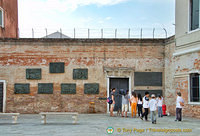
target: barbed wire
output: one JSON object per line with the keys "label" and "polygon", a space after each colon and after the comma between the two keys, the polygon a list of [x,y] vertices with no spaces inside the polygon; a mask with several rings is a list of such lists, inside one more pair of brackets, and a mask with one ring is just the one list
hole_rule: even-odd
{"label": "barbed wire", "polygon": [[38,28],[26,29],[22,28],[24,29],[19,29],[19,37],[22,38],[90,38],[88,39],[97,38],[139,38],[143,39],[144,38],[167,38],[173,35],[174,35],[174,30],[169,31],[165,28],[117,28],[119,29],[107,28],[98,29],[92,28],[78,28],[66,29],[58,28],[60,29],[46,28],[42,28],[44,29]]}

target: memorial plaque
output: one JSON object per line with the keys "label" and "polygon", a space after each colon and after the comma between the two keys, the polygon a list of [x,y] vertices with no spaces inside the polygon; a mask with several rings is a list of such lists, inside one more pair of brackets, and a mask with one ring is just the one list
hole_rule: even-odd
{"label": "memorial plaque", "polygon": [[88,78],[88,69],[74,69],[73,72],[73,79],[76,80],[87,80]]}
{"label": "memorial plaque", "polygon": [[37,80],[41,79],[41,69],[26,69],[26,79],[30,79]]}
{"label": "memorial plaque", "polygon": [[38,94],[53,94],[53,83],[38,83]]}
{"label": "memorial plaque", "polygon": [[84,84],[84,94],[99,94],[99,84],[97,83],[88,83]]}
{"label": "memorial plaque", "polygon": [[14,93],[17,94],[29,94],[30,92],[30,84],[28,83],[15,83],[14,88]]}
{"label": "memorial plaque", "polygon": [[135,86],[162,86],[162,72],[135,72],[134,75],[134,82]]}
{"label": "memorial plaque", "polygon": [[61,86],[61,94],[76,94],[76,84],[71,84],[67,83],[66,85],[66,83],[62,83]]}
{"label": "memorial plaque", "polygon": [[146,91],[148,91],[150,94],[149,96],[151,97],[151,94],[154,94],[156,95],[156,97],[159,95],[163,96],[162,95],[162,90],[135,90],[134,93],[135,91],[137,95],[139,92],[142,96],[143,97],[144,96]]}
{"label": "memorial plaque", "polygon": [[50,69],[50,73],[64,73],[65,71],[65,63],[63,62],[53,62],[55,63],[51,62],[50,64],[49,71]]}

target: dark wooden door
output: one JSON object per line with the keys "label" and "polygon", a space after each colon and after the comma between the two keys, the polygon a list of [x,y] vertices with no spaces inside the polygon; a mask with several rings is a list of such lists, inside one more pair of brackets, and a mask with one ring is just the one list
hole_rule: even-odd
{"label": "dark wooden door", "polygon": [[128,90],[129,88],[129,79],[127,78],[110,78],[110,93],[112,88],[116,88],[115,97],[115,104],[114,111],[117,111],[122,108],[122,97],[119,92],[121,91],[119,90]]}
{"label": "dark wooden door", "polygon": [[3,112],[3,83],[0,83],[0,112]]}

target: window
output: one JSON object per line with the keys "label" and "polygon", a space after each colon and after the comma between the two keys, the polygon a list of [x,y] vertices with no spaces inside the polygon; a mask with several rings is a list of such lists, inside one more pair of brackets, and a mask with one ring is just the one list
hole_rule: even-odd
{"label": "window", "polygon": [[190,30],[194,30],[200,28],[200,11],[199,13],[200,7],[200,0],[190,0]]}
{"label": "window", "polygon": [[190,102],[200,102],[200,75],[197,73],[192,73],[194,74],[190,74]]}
{"label": "window", "polygon": [[0,26],[3,27],[4,27],[4,14],[2,13],[4,13],[2,8],[0,6]]}

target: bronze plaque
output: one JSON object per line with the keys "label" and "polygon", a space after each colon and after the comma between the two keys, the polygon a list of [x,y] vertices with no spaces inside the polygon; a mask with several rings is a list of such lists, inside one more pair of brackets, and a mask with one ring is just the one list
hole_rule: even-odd
{"label": "bronze plaque", "polygon": [[63,62],[51,62],[50,64],[49,71],[50,69],[50,73],[64,73],[65,71],[65,63]]}
{"label": "bronze plaque", "polygon": [[87,80],[88,78],[88,69],[74,69],[73,72],[73,79],[76,80]]}
{"label": "bronze plaque", "polygon": [[26,69],[26,79],[40,80],[41,78],[41,69]]}
{"label": "bronze plaque", "polygon": [[64,83],[62,83],[61,86],[61,94],[76,94],[76,84]]}
{"label": "bronze plaque", "polygon": [[14,88],[14,93],[17,94],[29,94],[30,92],[30,84],[28,83],[15,83]]}
{"label": "bronze plaque", "polygon": [[134,75],[134,85],[137,86],[162,86],[162,72],[135,72]]}
{"label": "bronze plaque", "polygon": [[53,83],[38,83],[38,94],[53,94]]}
{"label": "bronze plaque", "polygon": [[84,94],[99,94],[99,84],[97,83],[88,83],[84,84]]}

